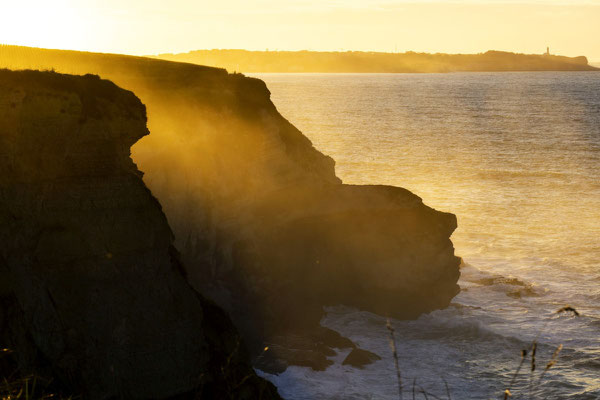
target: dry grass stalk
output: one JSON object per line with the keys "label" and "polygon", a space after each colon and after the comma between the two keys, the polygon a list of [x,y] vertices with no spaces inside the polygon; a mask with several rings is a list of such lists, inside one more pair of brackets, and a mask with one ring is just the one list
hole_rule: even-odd
{"label": "dry grass stalk", "polygon": [[419,386],[420,389],[425,399],[426,400],[428,400],[427,392],[422,388],[424,387]]}
{"label": "dry grass stalk", "polygon": [[531,355],[531,366],[529,380],[529,397],[532,398],[533,380],[534,370],[535,372],[536,366],[536,359],[537,345],[537,341],[534,340]]}
{"label": "dry grass stalk", "polygon": [[447,381],[446,382],[445,378],[442,378],[443,381],[445,386],[447,396],[448,400],[451,400],[451,397],[449,387]]}
{"label": "dry grass stalk", "polygon": [[[539,338],[551,320],[548,319],[537,334],[530,347],[531,351],[531,365],[529,385],[529,399],[533,398],[532,394],[533,386],[533,375],[536,368],[536,359],[537,343]],[[528,350],[521,350],[521,360],[514,375],[513,376],[509,385],[504,392],[504,400],[506,400],[510,397],[512,397],[511,388],[512,388],[528,354]],[[556,364],[558,356],[564,345],[560,344],[555,351],[551,359],[547,364],[546,367],[537,380],[536,387],[540,384],[545,374],[550,368]],[[578,318],[581,314],[576,309],[568,305],[557,310],[554,314],[571,313]]]}
{"label": "dry grass stalk", "polygon": [[559,354],[564,346],[561,343],[554,352],[552,356],[550,361],[547,364],[544,370],[541,374],[538,380],[538,385],[539,385],[547,371],[553,366],[555,365]]}
{"label": "dry grass stalk", "polygon": [[399,399],[402,400],[403,396],[402,391],[403,391],[402,386],[401,372],[399,366],[398,356],[397,351],[393,326],[392,326],[389,317],[387,320],[386,326],[390,333],[390,344],[392,351],[394,359],[395,366],[398,383]]}

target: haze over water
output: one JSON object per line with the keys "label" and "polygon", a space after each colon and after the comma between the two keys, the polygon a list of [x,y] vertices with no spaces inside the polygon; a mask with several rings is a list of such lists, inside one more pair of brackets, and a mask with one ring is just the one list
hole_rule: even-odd
{"label": "haze over water", "polygon": [[[544,367],[559,344],[565,345],[557,363],[531,391],[533,397],[555,399],[600,399],[600,73],[539,72],[530,73],[378,74],[255,74],[266,82],[278,110],[312,140],[316,148],[336,159],[336,171],[345,183],[398,185],[414,192],[429,206],[457,214],[459,227],[452,238],[458,255],[464,258],[459,294],[450,308],[426,315],[415,321],[394,321],[406,396],[411,396],[413,382],[445,399],[443,379],[447,380],[453,399],[500,399],[520,360],[520,349],[526,349],[539,332],[538,371]],[[347,352],[336,355],[336,364],[323,373],[293,366],[280,376],[269,376],[285,398],[397,399],[397,385],[384,317],[339,307],[331,309],[323,323],[384,358],[361,371],[340,364]],[[514,398],[529,398],[529,372],[524,372],[513,388]],[[568,303],[584,314],[579,318],[552,313]]]}

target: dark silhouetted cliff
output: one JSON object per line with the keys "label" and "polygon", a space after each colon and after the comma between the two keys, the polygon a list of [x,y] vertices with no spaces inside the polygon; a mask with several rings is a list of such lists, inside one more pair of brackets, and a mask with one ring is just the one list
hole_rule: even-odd
{"label": "dark silhouetted cliff", "polygon": [[[384,186],[346,186],[335,176],[334,161],[316,150],[304,135],[278,113],[263,82],[219,69],[136,57],[35,49],[5,46],[0,48],[0,66],[15,68],[50,68],[69,73],[96,73],[136,93],[147,107],[151,135],[133,146],[132,157],[144,173],[144,181],[161,203],[175,234],[176,242],[192,285],[227,309],[257,355],[266,343],[272,348],[260,358],[262,369],[282,370],[286,362],[324,368],[332,347],[353,346],[350,342],[319,326],[324,306],[342,304],[400,318],[414,318],[423,313],[446,307],[458,292],[459,262],[449,238],[456,226],[454,215],[436,211],[423,204],[420,198],[404,189]],[[278,365],[277,357],[287,360]]]}
{"label": "dark silhouetted cliff", "polygon": [[464,72],[487,71],[577,71],[600,70],[589,65],[586,57],[569,57],[550,55],[534,55],[495,51],[490,51],[480,54],[435,54],[410,52],[404,53],[387,53],[350,51],[346,52],[280,51],[212,50],[198,50],[187,53],[173,54],[161,54],[155,57],[160,59],[226,68],[228,71],[251,72],[293,72],[370,73]]}
{"label": "dark silhouetted cliff", "polygon": [[220,398],[269,399],[279,398],[273,386],[255,375],[242,340],[225,312],[198,294],[186,281],[170,228],[158,202],[142,182],[141,175],[130,158],[130,147],[149,132],[146,127],[146,109],[134,94],[96,76],[69,76],[49,72],[0,70],[0,295],[0,346],[13,349],[19,372],[36,374],[55,379],[59,389],[93,399],[124,398]]}

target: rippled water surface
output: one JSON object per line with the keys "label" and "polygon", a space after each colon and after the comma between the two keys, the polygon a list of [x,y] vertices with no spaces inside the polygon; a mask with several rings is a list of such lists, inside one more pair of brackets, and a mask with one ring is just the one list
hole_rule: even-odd
{"label": "rippled water surface", "polygon": [[[380,74],[256,74],[265,81],[280,112],[308,136],[317,148],[337,160],[336,171],[346,184],[380,183],[405,187],[422,197],[427,205],[457,214],[459,227],[452,237],[457,253],[466,260],[459,283],[462,289],[450,308],[423,316],[415,321],[394,321],[406,398],[412,398],[413,382],[417,395],[421,389],[447,399],[445,379],[453,399],[499,399],[520,362],[520,353],[539,333],[538,364],[531,389],[529,371],[522,373],[513,388],[513,398],[600,399],[600,72],[542,72],[532,73]],[[336,364],[322,373],[294,366],[279,376],[267,376],[287,399],[398,399],[398,390],[385,320],[373,314],[339,307],[330,309],[323,324],[338,330],[364,348],[379,354],[383,359],[362,370],[340,365],[346,353],[335,356]],[[565,345],[555,364],[538,384],[537,379],[559,344]],[[579,318],[552,312],[569,303],[583,314]]]}

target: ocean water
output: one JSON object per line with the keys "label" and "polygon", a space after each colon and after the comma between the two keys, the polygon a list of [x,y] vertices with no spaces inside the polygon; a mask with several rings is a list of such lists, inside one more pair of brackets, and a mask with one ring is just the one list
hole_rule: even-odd
{"label": "ocean water", "polygon": [[[372,74],[254,74],[267,83],[278,110],[312,140],[317,148],[337,160],[336,171],[345,183],[398,185],[414,192],[432,207],[457,214],[459,227],[452,237],[458,255],[464,258],[459,294],[449,308],[424,315],[414,321],[393,321],[405,398],[425,398],[420,390],[441,398],[464,399],[501,399],[519,364],[521,352],[537,337],[536,371],[532,374],[529,359],[511,388],[514,399],[600,399],[600,72],[538,72],[534,73]],[[330,309],[322,324],[338,331],[383,358],[362,370],[340,365],[347,352],[342,351],[334,358],[335,364],[322,373],[295,366],[278,376],[262,374],[276,384],[286,399],[398,399],[398,389],[386,320],[380,316],[339,306]],[[540,375],[560,344],[564,345],[554,365],[540,380]],[[555,311],[568,303],[580,311],[581,317]]]}

